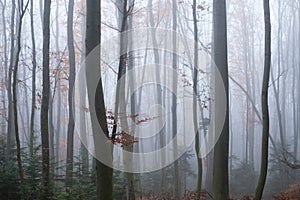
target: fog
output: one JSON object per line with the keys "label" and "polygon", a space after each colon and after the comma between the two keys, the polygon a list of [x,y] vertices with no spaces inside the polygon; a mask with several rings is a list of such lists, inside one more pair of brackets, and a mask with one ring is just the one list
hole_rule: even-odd
{"label": "fog", "polygon": [[[0,20],[0,89],[0,199],[141,199],[243,199],[259,199],[260,177],[267,176],[263,187],[262,199],[299,199],[300,187],[299,123],[300,111],[300,3],[296,0],[171,0],[123,0],[91,1],[73,0],[66,1],[0,0],[1,15]],[[271,38],[268,44],[268,3],[270,7]],[[267,174],[263,173],[262,163],[266,163]],[[268,68],[268,59],[270,59],[270,73],[266,73]],[[263,97],[267,94],[267,108]],[[263,88],[263,83],[268,83],[267,88]],[[265,111],[268,107],[268,118]]]}

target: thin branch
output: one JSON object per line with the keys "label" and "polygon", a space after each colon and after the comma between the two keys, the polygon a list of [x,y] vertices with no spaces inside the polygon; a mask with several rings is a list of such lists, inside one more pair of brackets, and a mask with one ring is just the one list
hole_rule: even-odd
{"label": "thin branch", "polygon": [[104,22],[102,22],[100,23],[118,32],[119,32],[121,31],[117,28],[111,25]]}

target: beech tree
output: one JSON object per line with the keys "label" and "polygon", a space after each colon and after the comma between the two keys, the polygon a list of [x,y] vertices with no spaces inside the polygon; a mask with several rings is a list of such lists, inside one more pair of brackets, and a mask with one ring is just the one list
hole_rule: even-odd
{"label": "beech tree", "polygon": [[17,101],[17,85],[18,79],[17,81],[18,76],[19,58],[21,50],[21,35],[23,18],[24,16],[29,3],[29,0],[27,2],[24,7],[24,1],[22,0],[23,1],[18,1],[19,13],[18,25],[17,34],[17,41],[16,46],[12,46],[11,48],[15,48],[17,52],[13,55],[15,56],[13,60],[13,82],[12,86],[13,92],[13,101],[14,121],[15,135],[17,150],[17,156],[19,172],[19,175],[21,183],[21,187],[23,190],[24,184],[24,176],[22,163],[21,156],[21,146],[19,132],[18,116]]}
{"label": "beech tree", "polygon": [[[85,64],[86,68],[86,76],[87,86],[89,101],[89,108],[95,108],[96,113],[91,113],[91,118],[93,119],[93,123],[96,123],[95,119],[96,119],[107,138],[109,135],[106,118],[106,111],[104,101],[103,88],[102,83],[101,72],[97,73],[99,77],[99,81],[96,88],[96,94],[91,93],[90,89],[94,87],[95,82],[91,79],[95,72],[99,72],[100,63],[100,59],[95,59],[92,63],[87,60]],[[95,47],[100,46],[101,32],[101,1],[97,0],[86,0],[87,9],[86,24],[86,58],[93,50],[96,51],[95,55],[100,55],[100,49]],[[112,181],[113,169],[107,166],[100,161],[95,159],[96,164],[96,168],[97,200],[107,199],[108,200],[113,200],[113,185]],[[106,141],[95,141],[94,139],[95,146],[100,145],[107,143]],[[112,149],[105,153],[109,156],[108,157],[112,156]],[[93,130],[93,134],[100,134],[98,133]],[[93,103],[98,102],[95,104]],[[101,144],[98,143],[101,142]]]}
{"label": "beech tree", "polygon": [[50,16],[51,0],[44,0],[44,4],[43,25],[43,81],[41,113],[41,128],[42,150],[42,162],[43,184],[43,199],[50,199],[50,165],[49,144],[49,129],[48,125],[49,121],[48,113],[49,109],[50,87],[49,64],[49,59],[50,37]]}
{"label": "beech tree", "polygon": [[74,128],[75,124],[74,120],[73,103],[73,91],[75,80],[75,75],[76,71],[75,66],[75,53],[74,46],[73,25],[73,20],[74,4],[74,0],[69,0],[68,13],[68,26],[67,30],[68,34],[68,39],[69,61],[69,69],[70,67],[69,80],[68,100],[69,108],[69,120],[67,134],[67,158],[66,183],[66,187],[70,187],[72,183],[73,170],[74,144]]}
{"label": "beech tree", "polygon": [[193,80],[193,84],[194,88],[193,89],[194,93],[193,100],[193,110],[194,130],[196,135],[195,140],[195,146],[197,161],[198,173],[196,190],[197,194],[197,198],[200,199],[201,190],[202,182],[202,159],[200,156],[200,150],[199,133],[197,123],[198,125],[197,108],[197,97],[198,91],[197,93],[198,75],[198,47],[199,49],[198,40],[198,35],[197,14],[197,1],[193,0],[193,6],[192,4],[193,9],[193,13],[194,33],[194,61]]}
{"label": "beech tree", "polygon": [[[0,199],[95,199],[99,200],[126,199],[211,199],[222,200],[252,196],[256,199],[299,199],[299,188],[296,184],[300,166],[299,142],[300,86],[300,45],[300,5],[298,1],[288,1],[276,0],[272,6],[274,12],[271,38],[270,6],[269,0],[215,0],[211,1],[189,0],[145,0],[141,1],[129,0],[102,1],[98,0],[0,0],[0,90]],[[76,70],[80,65],[84,75],[75,80]],[[264,20],[262,15],[259,2],[264,4]],[[213,68],[209,56],[215,61],[217,69]],[[262,126],[262,136],[258,131]],[[274,69],[270,66],[273,60]]]}
{"label": "beech tree", "polygon": [[256,188],[254,200],[260,200],[262,197],[265,184],[267,175],[268,165],[268,156],[269,150],[268,152],[269,144],[269,119],[268,96],[268,92],[270,75],[271,61],[271,26],[270,13],[269,0],[265,0],[263,1],[264,11],[265,33],[265,56],[264,71],[262,89],[261,97],[262,109],[263,128],[262,135],[262,143],[261,162],[261,166],[259,180]]}
{"label": "beech tree", "polygon": [[216,66],[219,71],[221,75],[224,86],[226,97],[225,101],[218,96],[218,90],[215,97],[216,112],[216,116],[218,116],[219,106],[223,106],[225,102],[226,110],[226,114],[224,123],[222,131],[218,140],[214,148],[213,175],[213,196],[215,200],[222,200],[229,199],[228,167],[229,143],[229,95],[228,91],[229,87],[228,78],[227,38],[227,33],[226,0],[214,0],[213,3],[213,58],[215,62]]}
{"label": "beech tree", "polygon": [[[178,79],[177,77],[174,73],[172,78],[173,84],[173,88],[174,94],[172,94],[172,136],[176,138],[177,132],[177,98],[175,94],[177,93],[177,85]],[[172,17],[173,21],[172,28],[173,32],[172,39],[172,46],[175,52],[176,52],[177,44],[178,43],[177,38],[176,31],[177,33],[177,10],[177,2],[176,0],[172,0]],[[174,165],[174,178],[173,193],[176,199],[179,199],[180,197],[179,169],[179,165],[178,160],[175,160]],[[178,56],[174,52],[172,55],[172,64],[174,72],[178,72]],[[177,140],[174,140],[173,146],[174,150],[174,158],[178,157],[177,156],[178,147]]]}

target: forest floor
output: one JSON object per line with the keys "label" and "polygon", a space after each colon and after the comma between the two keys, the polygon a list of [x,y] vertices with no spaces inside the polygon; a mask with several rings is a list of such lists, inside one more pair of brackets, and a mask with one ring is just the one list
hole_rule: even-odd
{"label": "forest floor", "polygon": [[[292,184],[288,189],[281,192],[276,196],[268,197],[262,199],[269,200],[300,200],[300,188],[299,184]],[[147,196],[149,197],[141,197],[135,199],[137,200],[173,200],[177,199],[175,198],[170,194],[167,194],[158,196],[152,195]],[[183,200],[196,200],[197,198],[197,193],[188,191],[185,194],[182,198],[179,199]],[[201,195],[200,200],[213,200],[213,198],[211,194],[206,191],[202,191],[200,197]],[[231,200],[252,200],[254,196],[245,196],[241,198],[231,198]]]}

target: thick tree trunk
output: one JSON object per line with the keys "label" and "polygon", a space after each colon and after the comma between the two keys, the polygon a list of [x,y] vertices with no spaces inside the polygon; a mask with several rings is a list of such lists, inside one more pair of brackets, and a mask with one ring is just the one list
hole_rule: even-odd
{"label": "thick tree trunk", "polygon": [[42,151],[42,164],[43,186],[43,199],[50,199],[50,186],[49,188],[50,180],[50,170],[49,139],[49,129],[48,125],[49,121],[48,115],[49,109],[50,87],[49,66],[49,59],[50,37],[50,12],[51,0],[44,0],[44,4],[43,27],[43,85],[42,94],[41,117],[41,129]]}
{"label": "thick tree trunk", "polygon": [[[87,59],[86,64],[86,76],[87,85],[89,100],[89,108],[95,108],[96,113],[90,113],[93,120],[96,117],[102,129],[108,138],[108,131],[106,117],[106,113],[104,101],[101,72],[99,72],[100,62],[98,59],[97,62],[90,63]],[[88,56],[97,45],[100,45],[101,33],[101,1],[97,0],[86,0],[87,9],[87,13],[86,46],[86,56]],[[113,169],[100,162],[99,160],[96,160],[97,188],[97,200],[103,200],[101,199],[112,200],[113,198],[113,182],[112,184]],[[100,77],[96,90],[96,96],[89,91],[89,89],[95,87],[90,84],[94,84],[93,80],[89,80],[91,76],[93,78],[95,71]],[[105,154],[112,157],[112,148]],[[93,141],[95,142],[95,146],[98,145],[96,142],[100,142],[102,145],[105,144],[105,141]],[[93,135],[99,134],[93,130]],[[93,105],[94,102],[97,102],[97,104]],[[97,55],[101,54],[97,51]]]}
{"label": "thick tree trunk", "polygon": [[[228,171],[229,140],[229,113],[228,82],[228,72],[227,49],[227,33],[226,0],[213,0],[213,12],[214,46],[214,60],[223,80],[226,97],[225,101],[226,105],[226,114],[224,123],[222,131],[214,149],[213,177],[213,196],[215,200],[224,200],[229,199]],[[218,111],[221,110],[217,107],[224,105],[224,100],[218,97],[218,92],[219,88],[216,88],[217,90],[215,98],[216,116],[218,116]]]}
{"label": "thick tree trunk", "polygon": [[254,200],[260,200],[262,197],[265,184],[267,175],[268,165],[268,152],[269,144],[268,146],[269,140],[269,120],[268,97],[268,92],[270,75],[271,61],[271,28],[270,13],[269,0],[263,0],[264,10],[265,32],[265,58],[264,71],[262,89],[262,103],[263,127],[262,142],[261,165],[259,180],[256,189]]}

